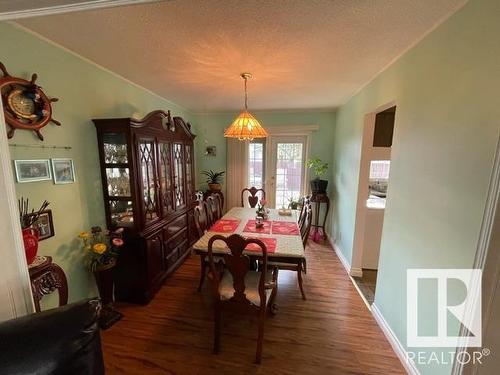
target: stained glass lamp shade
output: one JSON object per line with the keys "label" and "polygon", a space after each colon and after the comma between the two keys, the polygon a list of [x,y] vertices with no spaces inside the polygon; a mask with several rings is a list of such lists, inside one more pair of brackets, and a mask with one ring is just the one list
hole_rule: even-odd
{"label": "stained glass lamp shade", "polygon": [[240,140],[252,140],[256,138],[264,138],[268,136],[267,132],[262,126],[259,122],[252,114],[248,112],[247,107],[247,79],[252,76],[248,73],[244,73],[241,75],[245,81],[245,110],[240,113],[239,115],[225,131],[224,133],[224,137],[237,138]]}

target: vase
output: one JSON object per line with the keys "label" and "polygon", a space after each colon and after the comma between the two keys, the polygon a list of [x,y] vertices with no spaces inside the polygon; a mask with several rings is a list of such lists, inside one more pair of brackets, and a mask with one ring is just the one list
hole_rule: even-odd
{"label": "vase", "polygon": [[220,192],[221,190],[221,184],[217,183],[209,183],[208,186],[210,191],[215,192]]}
{"label": "vase", "polygon": [[103,265],[98,267],[94,274],[99,293],[103,306],[107,305],[113,302],[113,285],[114,287],[113,277],[114,267],[117,261],[113,260],[109,264]]}
{"label": "vase", "polygon": [[26,257],[28,265],[32,263],[35,258],[37,254],[38,249],[39,235],[38,230],[30,227],[31,228],[26,228],[22,230],[23,239]]}
{"label": "vase", "polygon": [[99,322],[101,329],[107,329],[124,317],[121,313],[115,310],[113,305],[114,297],[114,282],[113,280],[114,268],[116,264],[116,260],[114,259],[109,263],[98,267],[96,271],[94,271],[94,275],[103,307],[100,315]]}
{"label": "vase", "polygon": [[328,185],[328,181],[327,180],[315,179],[310,181],[311,189],[312,193],[321,194],[325,194]]}

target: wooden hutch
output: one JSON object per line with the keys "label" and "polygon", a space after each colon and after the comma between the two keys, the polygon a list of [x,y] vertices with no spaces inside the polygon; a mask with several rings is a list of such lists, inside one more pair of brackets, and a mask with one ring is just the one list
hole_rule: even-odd
{"label": "wooden hutch", "polygon": [[194,224],[193,209],[196,203],[194,185],[194,150],[193,143],[195,135],[191,133],[190,124],[186,124],[181,117],[171,118],[170,111],[166,112],[158,110],[150,113],[141,120],[129,118],[101,119],[93,119],[97,132],[104,200],[108,229],[125,228],[124,239],[126,244],[121,248],[115,271],[115,298],[120,301],[139,303],[148,303],[165,280],[184,260],[188,256],[190,246],[198,239]]}

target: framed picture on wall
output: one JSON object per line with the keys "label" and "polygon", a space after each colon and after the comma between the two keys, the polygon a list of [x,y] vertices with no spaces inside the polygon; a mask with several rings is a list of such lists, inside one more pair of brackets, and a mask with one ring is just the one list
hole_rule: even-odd
{"label": "framed picture on wall", "polygon": [[[32,225],[37,229],[39,233],[39,239],[40,241],[51,237],[55,235],[54,227],[53,224],[52,213],[50,209],[42,211],[37,221]],[[29,217],[32,214],[28,214]]]}
{"label": "framed picture on wall", "polygon": [[75,176],[74,164],[72,159],[66,158],[59,158],[55,159],[51,159],[52,165],[53,179],[55,184],[65,184],[74,183],[76,179]]}
{"label": "framed picture on wall", "polygon": [[50,161],[47,159],[40,159],[38,160],[15,160],[14,163],[15,170],[17,182],[22,183],[49,180],[53,177],[51,176]]}

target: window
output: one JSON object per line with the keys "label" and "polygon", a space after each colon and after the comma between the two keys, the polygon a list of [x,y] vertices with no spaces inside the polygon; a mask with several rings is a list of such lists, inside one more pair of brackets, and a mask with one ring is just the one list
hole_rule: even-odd
{"label": "window", "polygon": [[372,180],[388,180],[389,178],[390,166],[390,160],[373,160],[370,164],[370,174],[369,179]]}
{"label": "window", "polygon": [[248,185],[249,187],[253,186],[257,188],[262,188],[264,181],[264,156],[265,146],[263,141],[253,141],[249,143],[248,162]]}

